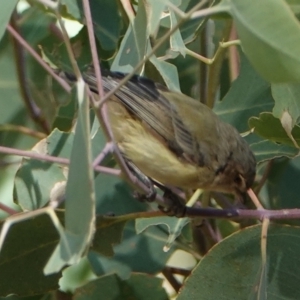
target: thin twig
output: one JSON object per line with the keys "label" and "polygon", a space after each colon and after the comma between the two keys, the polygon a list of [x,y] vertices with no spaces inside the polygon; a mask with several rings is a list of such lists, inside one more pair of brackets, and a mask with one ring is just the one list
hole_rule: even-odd
{"label": "thin twig", "polygon": [[61,88],[65,89],[69,94],[72,88],[60,77],[53,71],[53,70],[39,55],[20,35],[8,24],[7,27],[8,32],[17,40],[19,44],[25,48],[32,56],[33,58],[37,60],[40,65],[63,87]]}
{"label": "thin twig", "polygon": [[31,129],[24,126],[19,125],[7,124],[2,124],[4,125],[0,125],[0,131],[12,131],[21,133],[38,139],[42,139],[47,137],[47,135],[45,133],[36,131]]}
{"label": "thin twig", "polygon": [[[213,58],[213,62],[215,62],[210,66],[208,67],[207,78],[207,95],[206,104],[211,108],[213,108],[215,104],[216,98],[216,94],[217,94],[220,83],[220,75],[226,52],[226,50],[222,45],[221,43],[220,43],[215,54]],[[227,21],[222,33],[222,37],[223,36],[225,40],[228,40],[230,32],[232,22],[228,21]]]}
{"label": "thin twig", "polygon": [[54,11],[55,13],[61,29],[62,30],[62,34],[69,58],[72,66],[72,68],[77,79],[78,81],[81,77],[81,73],[77,64],[72,47],[68,34],[64,25],[64,22],[60,14],[58,9]]}
{"label": "thin twig", "polygon": [[11,208],[0,202],[0,210],[1,210],[5,212],[10,215],[16,214],[19,213],[19,212]]}
{"label": "thin twig", "polygon": [[121,3],[125,12],[128,17],[129,21],[132,23],[134,19],[135,15],[135,12],[133,8],[130,0],[120,0]]}
{"label": "thin twig", "polygon": [[84,12],[85,16],[89,39],[89,45],[90,43],[92,57],[94,69],[96,78],[96,82],[98,91],[98,96],[99,94],[101,100],[104,96],[103,85],[102,87],[101,72],[99,62],[96,45],[94,32],[93,28],[92,17],[91,15],[89,1],[87,0],[83,0],[83,4]]}
{"label": "thin twig", "polygon": [[181,283],[177,281],[177,280],[172,273],[168,267],[165,267],[162,271],[162,273],[166,279],[170,284],[176,292],[177,294],[178,292],[181,287]]}
{"label": "thin twig", "polygon": [[263,186],[268,178],[269,174],[272,169],[272,167],[274,160],[271,160],[267,162],[267,165],[262,176],[254,190],[255,190],[255,194],[259,194],[260,191]]}
{"label": "thin twig", "polygon": [[191,273],[191,271],[189,270],[176,267],[168,267],[173,274],[176,274],[181,275],[185,277],[189,276]]}
{"label": "thin twig", "polygon": [[4,154],[15,155],[30,158],[40,160],[57,163],[65,165],[68,165],[69,163],[69,159],[66,158],[56,157],[48,155],[40,154],[33,151],[28,151],[16,149],[8,147],[0,146],[0,153],[6,153]]}
{"label": "thin twig", "polygon": [[[211,192],[212,196],[217,203],[221,208],[233,208],[235,207],[226,196],[219,192]],[[242,205],[242,203],[239,204]],[[242,208],[244,207],[239,207]]]}
{"label": "thin twig", "polygon": [[191,19],[195,19],[199,18],[216,14],[221,13],[223,13],[229,11],[230,7],[228,6],[223,5],[221,6],[218,5],[205,9],[197,11],[195,11],[188,17]]}
{"label": "thin twig", "polygon": [[[232,83],[238,76],[239,72],[239,57],[238,52],[236,46],[234,46],[229,48],[229,61],[230,69],[229,67],[230,73],[230,77]],[[237,34],[234,25],[231,27],[230,40],[236,40],[237,38]]]}
{"label": "thin twig", "polygon": [[185,217],[193,218],[197,216],[198,217],[202,217],[215,219],[219,218],[235,220],[236,219],[254,219],[263,220],[264,218],[275,219],[300,219],[300,209],[291,209],[271,210],[263,209],[265,210],[239,209],[226,209],[204,208],[193,208],[187,207]]}
{"label": "thin twig", "polygon": [[[66,158],[52,156],[38,153],[31,151],[20,150],[12,148],[1,146],[0,147],[0,153],[3,153],[11,155],[15,155],[29,158],[39,160],[56,163],[64,165],[68,165],[70,164],[70,160]],[[115,169],[101,166],[96,166],[94,169],[95,171],[110,175],[119,176],[120,176],[120,170]]]}
{"label": "thin twig", "polygon": [[212,243],[213,241],[213,244],[220,242],[220,240],[221,240],[219,235],[217,235],[210,222],[206,220],[204,220],[203,224],[204,226],[202,227],[206,229],[205,230],[209,236],[211,241]]}
{"label": "thin twig", "polygon": [[[195,208],[187,207],[185,217],[194,218],[202,217],[212,219],[228,219],[234,221],[241,219],[256,219],[263,220],[264,218],[275,219],[300,219],[300,209],[290,209],[274,210],[238,209],[227,209],[205,208]],[[115,218],[116,223],[125,221],[134,220],[140,218],[150,218],[162,216],[167,216],[161,211],[148,211],[146,212],[140,212],[132,213],[115,217],[104,217],[106,218],[110,218],[109,220],[113,220],[111,218]]]}
{"label": "thin twig", "polygon": [[263,210],[264,208],[255,194],[251,188],[247,191],[247,192],[250,198],[256,207],[258,209],[259,209]]}
{"label": "thin twig", "polygon": [[[26,63],[25,58],[24,47],[20,46],[16,37],[12,36],[12,41],[15,57],[15,63],[19,84],[20,91],[25,105],[30,115],[32,120],[36,123],[42,128],[43,128],[44,132],[49,133],[50,131],[49,125],[43,116],[40,108],[36,104],[32,96],[27,79],[28,75],[26,71]],[[10,26],[16,31],[20,37],[21,35],[17,22],[18,15],[16,11],[15,11],[12,16],[10,23]]]}
{"label": "thin twig", "polygon": [[256,299],[267,299],[265,284],[267,277],[267,270],[268,272],[267,264],[267,235],[270,222],[269,218],[265,218],[262,223],[261,240],[261,265],[262,263],[261,270],[260,279],[258,289],[258,298]]}
{"label": "thin twig", "polygon": [[107,142],[105,146],[102,150],[100,154],[95,158],[93,162],[93,166],[94,168],[98,166],[108,154],[113,152],[114,146],[112,142]]}

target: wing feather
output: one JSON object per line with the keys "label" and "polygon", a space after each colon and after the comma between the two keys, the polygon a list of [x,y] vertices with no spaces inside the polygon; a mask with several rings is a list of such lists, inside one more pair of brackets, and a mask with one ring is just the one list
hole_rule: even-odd
{"label": "wing feather", "polygon": [[[178,96],[172,101],[167,93],[171,93],[166,88],[147,79],[139,76],[135,76],[119,89],[115,94],[118,99],[130,112],[133,115],[155,131],[160,138],[163,139],[171,151],[180,156],[187,161],[195,163],[200,166],[209,165],[208,161],[205,160],[200,150],[202,146],[207,147],[206,145],[201,145],[201,139],[197,139],[198,130],[194,130],[192,126],[188,126],[183,120],[178,103],[180,95],[195,103],[192,108],[193,111],[189,112],[188,118],[194,118],[193,122],[199,123],[199,125],[204,122],[200,118],[205,116],[198,111],[202,109],[209,110],[207,107],[179,93],[175,93]],[[104,74],[102,82],[105,92],[110,91],[117,86],[124,75],[120,73],[115,73],[109,72]],[[84,75],[84,79],[95,92],[97,92],[96,80],[93,71],[89,71]],[[185,104],[182,109],[186,109]],[[206,139],[209,141],[209,137]],[[174,93],[172,95],[174,98]]]}

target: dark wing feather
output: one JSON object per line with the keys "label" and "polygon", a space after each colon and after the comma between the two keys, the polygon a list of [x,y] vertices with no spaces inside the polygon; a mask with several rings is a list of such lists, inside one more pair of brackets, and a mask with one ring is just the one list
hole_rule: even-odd
{"label": "dark wing feather", "polygon": [[[150,127],[165,141],[171,151],[177,155],[188,161],[195,163],[202,167],[205,163],[201,155],[200,146],[188,127],[183,122],[177,110],[177,106],[168,100],[163,94],[163,92],[168,92],[167,88],[155,83],[148,79],[138,76],[134,76],[114,94],[132,114]],[[109,92],[118,85],[120,81],[126,75],[106,71],[102,73],[102,83],[105,92]],[[84,79],[90,87],[92,91],[97,92],[97,88],[95,76],[92,69],[84,74]]]}

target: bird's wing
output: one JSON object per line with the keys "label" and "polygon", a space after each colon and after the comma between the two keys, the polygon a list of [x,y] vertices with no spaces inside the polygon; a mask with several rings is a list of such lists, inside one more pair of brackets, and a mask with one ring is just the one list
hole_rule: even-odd
{"label": "bird's wing", "polygon": [[[200,129],[196,126],[208,126],[204,122],[204,116],[203,109],[211,114],[210,109],[194,100],[182,94],[168,91],[165,87],[156,84],[152,81],[142,77],[134,76],[114,94],[126,108],[136,117],[156,132],[165,142],[169,149],[179,156],[188,161],[195,163],[200,166],[206,165],[205,159],[200,151],[200,147],[207,147],[204,142],[210,138],[206,136],[198,137]],[[102,82],[105,93],[110,91],[117,86],[124,75],[120,73],[111,73],[109,72],[102,77]],[[84,74],[84,79],[93,91],[97,93],[97,88],[95,76],[93,71]],[[182,121],[189,118],[188,122]],[[204,141],[202,146],[200,140]],[[185,114],[185,118],[181,117]]]}

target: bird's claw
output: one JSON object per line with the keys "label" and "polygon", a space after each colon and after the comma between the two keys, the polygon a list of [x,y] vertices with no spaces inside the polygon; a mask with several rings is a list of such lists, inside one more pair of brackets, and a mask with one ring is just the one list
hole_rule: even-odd
{"label": "bird's claw", "polygon": [[172,193],[173,192],[166,191],[164,195],[164,199],[166,203],[166,205],[165,206],[159,205],[158,208],[164,213],[169,216],[174,216],[178,218],[181,218],[185,216],[186,214],[186,207],[185,205],[178,196]]}
{"label": "bird's claw", "polygon": [[152,187],[154,188],[150,188],[150,190],[148,194],[143,194],[136,191],[135,191],[133,195],[135,199],[136,199],[142,202],[146,201],[148,202],[152,202],[156,199],[156,195],[157,193],[153,186]]}

